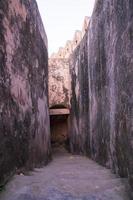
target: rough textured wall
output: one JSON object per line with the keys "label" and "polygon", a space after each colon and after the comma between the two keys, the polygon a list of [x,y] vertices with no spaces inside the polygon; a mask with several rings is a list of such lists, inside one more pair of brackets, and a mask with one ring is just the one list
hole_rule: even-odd
{"label": "rough textured wall", "polygon": [[71,97],[70,129],[70,137],[71,151],[75,153],[83,153],[88,155],[99,163],[108,167],[118,174],[123,177],[128,177],[132,188],[133,188],[133,93],[132,95],[133,87],[133,5],[132,1],[119,0],[97,0],[96,2],[94,11],[89,25],[88,40],[86,35],[81,41],[71,57],[70,61],[71,83],[72,90]]}
{"label": "rough textured wall", "polygon": [[70,58],[70,64],[71,84],[71,98],[70,105],[71,103],[70,116],[70,125],[69,129],[70,141],[70,145],[71,151],[74,153],[87,154],[89,153],[89,147],[88,149],[89,141],[88,133],[89,125],[89,96],[88,75],[88,61],[87,32],[78,46],[75,50]]}
{"label": "rough textured wall", "polygon": [[48,159],[50,151],[49,134],[49,118],[47,96],[48,61],[47,50],[47,39],[41,20],[35,0],[1,0],[0,3],[0,182],[2,182],[15,170],[24,166],[28,167],[33,167],[38,164],[44,164]]}
{"label": "rough textured wall", "polygon": [[49,106],[51,107],[57,105],[61,105],[67,107],[69,107],[70,103],[70,79],[69,64],[68,59],[62,58],[52,58],[50,59],[49,60]]}
{"label": "rough textured wall", "polygon": [[98,0],[96,3],[93,15],[91,20],[89,34],[89,38],[88,42],[89,48],[88,56],[89,60],[89,82],[90,88],[89,92],[90,96],[90,134],[91,154],[93,159],[104,165],[111,167],[112,169],[123,177],[129,177],[133,189],[133,2],[129,0],[125,1],[126,0]]}

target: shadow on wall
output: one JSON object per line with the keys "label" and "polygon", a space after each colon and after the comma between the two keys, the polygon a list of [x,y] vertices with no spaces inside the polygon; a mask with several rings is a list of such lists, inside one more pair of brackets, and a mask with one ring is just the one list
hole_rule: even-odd
{"label": "shadow on wall", "polygon": [[69,150],[69,140],[68,125],[69,113],[69,109],[67,108],[63,105],[59,104],[59,105],[52,106],[50,109],[50,121],[51,137],[51,144],[54,152],[55,147],[56,148],[66,148],[64,149]]}

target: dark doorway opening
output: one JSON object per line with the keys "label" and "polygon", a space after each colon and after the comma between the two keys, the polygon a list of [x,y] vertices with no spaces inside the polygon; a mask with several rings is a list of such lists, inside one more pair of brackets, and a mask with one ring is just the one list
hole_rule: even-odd
{"label": "dark doorway opening", "polygon": [[53,151],[58,148],[59,149],[63,148],[69,151],[69,140],[68,125],[69,113],[69,109],[62,107],[58,105],[59,106],[52,107],[50,110],[50,120],[51,136],[51,143]]}

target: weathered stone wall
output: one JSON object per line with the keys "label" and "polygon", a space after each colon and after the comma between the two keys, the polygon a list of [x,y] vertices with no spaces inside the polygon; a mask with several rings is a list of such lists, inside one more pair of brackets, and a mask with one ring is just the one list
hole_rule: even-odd
{"label": "weathered stone wall", "polygon": [[88,73],[88,51],[87,40],[88,36],[86,32],[82,40],[75,50],[70,58],[70,64],[71,84],[71,98],[70,105],[71,103],[70,116],[70,125],[69,129],[70,141],[70,146],[71,152],[76,153],[84,154],[88,154],[89,148],[88,149],[89,139],[88,135],[89,123],[89,94]]}
{"label": "weathered stone wall", "polygon": [[49,61],[49,107],[60,106],[69,108],[70,104],[70,77],[69,62],[67,58],[50,58]]}
{"label": "weathered stone wall", "polygon": [[46,163],[48,161],[50,152],[50,147],[49,134],[50,136],[49,125],[48,100],[47,101],[48,89],[47,87],[48,71],[47,38],[43,27],[36,3],[34,0],[1,0],[0,3],[0,182],[3,182],[14,171],[18,168],[25,166],[29,168],[37,165]]}
{"label": "weathered stone wall", "polygon": [[92,158],[101,164],[110,168],[122,177],[128,177],[131,185],[133,189],[133,93],[132,95],[133,87],[133,3],[130,1],[120,0],[97,0],[96,2],[94,11],[90,22],[88,34],[88,45],[87,42],[87,36],[83,39],[71,57],[71,87],[72,85],[70,124],[71,138],[70,142],[72,152],[88,154]]}
{"label": "weathered stone wall", "polygon": [[106,0],[97,0],[90,25],[88,42],[89,48],[88,56],[89,60],[89,81],[90,89],[89,93],[90,99],[90,133],[91,154],[92,158],[102,164],[110,167],[119,174],[124,177],[129,177],[133,188],[133,92],[132,94],[133,88],[133,2],[128,0],[112,0],[114,1]]}

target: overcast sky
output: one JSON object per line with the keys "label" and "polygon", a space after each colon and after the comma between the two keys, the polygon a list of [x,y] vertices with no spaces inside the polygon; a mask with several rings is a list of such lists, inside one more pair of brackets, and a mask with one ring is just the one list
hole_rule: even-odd
{"label": "overcast sky", "polygon": [[95,0],[37,0],[38,5],[42,18],[46,32],[48,37],[49,55],[54,52],[57,52],[59,47],[63,46],[64,47],[67,40],[72,40],[75,32],[75,30],[82,30],[83,21],[85,16],[91,16],[92,13]]}

